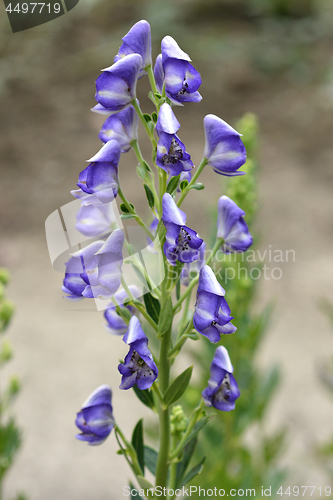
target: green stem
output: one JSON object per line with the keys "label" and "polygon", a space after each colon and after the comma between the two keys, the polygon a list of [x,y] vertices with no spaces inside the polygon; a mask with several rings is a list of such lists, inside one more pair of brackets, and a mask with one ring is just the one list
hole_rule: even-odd
{"label": "green stem", "polygon": [[128,210],[128,212],[134,215],[137,222],[143,229],[149,238],[153,241],[154,237],[147,226],[145,224],[140,217],[131,206],[124,194],[120,186],[119,185],[118,194],[119,196]]}
{"label": "green stem", "polygon": [[204,402],[202,400],[199,406],[194,412],[189,422],[187,429],[178,445],[172,452],[169,458],[170,460],[171,461],[175,459],[181,452],[183,448],[183,446],[185,442],[191,433],[201,413],[204,406]]}
{"label": "green stem", "polygon": [[124,453],[125,457],[132,469],[136,476],[140,475],[141,476],[143,475],[143,471],[142,471],[138,461],[136,452],[133,446],[126,438],[120,429],[118,425],[116,425],[115,428],[115,432],[118,443],[121,449],[123,449],[123,448],[120,443],[118,437],[118,433],[121,438],[132,460],[132,462],[130,462],[126,453]]}
{"label": "green stem", "polygon": [[[145,165],[146,163],[143,157],[137,140],[131,141],[131,145],[136,156],[140,164],[143,169],[147,169]],[[152,170],[150,173],[151,179],[149,179],[149,183],[147,182],[154,195],[155,205],[158,211],[159,209],[159,199],[156,190],[154,181],[155,177],[155,176]]]}
{"label": "green stem", "polygon": [[154,94],[159,93],[157,88],[156,85],[155,79],[152,67],[153,66],[149,65],[144,69],[146,69],[149,80],[151,87],[152,90]]}
{"label": "green stem", "polygon": [[153,136],[153,132],[150,128],[141,110],[138,102],[135,98],[132,102],[132,104],[136,111],[146,131],[148,136],[152,143],[154,149],[156,146],[156,142]]}
{"label": "green stem", "polygon": [[[173,462],[170,467],[170,476],[169,485],[170,489],[175,490],[177,485],[176,486],[177,474],[177,462]],[[175,433],[172,437],[172,448],[174,449],[176,446],[178,440],[177,439],[178,435],[179,437],[179,433]],[[171,497],[169,498],[174,498],[174,495]]]}
{"label": "green stem", "polygon": [[180,206],[187,195],[191,188],[198,178],[204,168],[207,164],[208,163],[206,158],[203,158],[192,178],[191,181],[182,193],[177,204],[179,208]]}
{"label": "green stem", "polygon": [[121,281],[122,285],[128,296],[133,302],[133,306],[140,312],[153,328],[157,333],[158,328],[157,324],[155,322],[148,314],[145,309],[143,305],[140,305],[131,292],[124,279],[122,275]]}
{"label": "green stem", "polygon": [[176,343],[173,347],[168,353],[168,355],[170,359],[174,357],[175,357],[175,355],[180,349],[189,337],[188,335],[193,328],[193,318],[188,325],[186,329],[180,336]]}

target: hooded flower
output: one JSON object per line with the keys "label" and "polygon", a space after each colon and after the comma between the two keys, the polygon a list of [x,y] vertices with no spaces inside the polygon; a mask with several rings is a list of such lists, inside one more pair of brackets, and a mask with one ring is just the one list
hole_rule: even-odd
{"label": "hooded flower", "polygon": [[162,54],[157,57],[154,70],[157,86],[161,93],[164,82],[166,94],[175,104],[181,104],[185,102],[200,102],[202,98],[198,90],[202,82],[200,75],[194,67],[190,63],[191,60],[187,53],[181,50],[176,41],[171,36],[167,36],[162,39],[161,48]]}
{"label": "hooded flower", "polygon": [[116,140],[119,144],[123,153],[130,150],[132,141],[137,139],[138,120],[138,116],[133,106],[130,106],[116,114],[111,116],[105,121],[99,134],[99,138],[105,143],[111,140]]}
{"label": "hooded flower", "polygon": [[84,264],[83,259],[76,257],[71,257],[66,264],[66,268],[65,275],[63,282],[62,291],[68,295],[65,295],[66,300],[77,301],[81,300],[85,298],[83,294],[84,290],[86,289],[87,283],[82,277],[84,273]]}
{"label": "hooded flower", "polygon": [[137,384],[138,389],[143,390],[150,388],[153,383],[156,379],[158,375],[158,370],[148,347],[148,340],[137,317],[133,316],[130,321],[127,333],[123,336],[123,341],[130,346],[129,351],[125,358],[124,364],[118,364],[118,369],[122,376],[122,381],[119,389],[128,389]]}
{"label": "hooded flower", "polygon": [[221,196],[218,202],[218,212],[217,233],[217,237],[225,240],[222,249],[225,253],[236,252],[245,252],[252,244],[253,240],[246,223],[244,219],[245,212],[241,209],[227,196]]}
{"label": "hooded flower", "polygon": [[151,32],[149,23],[145,20],[141,20],[132,26],[128,33],[122,38],[123,42],[120,48],[118,54],[114,57],[114,63],[125,57],[131,54],[139,54],[142,59],[142,65],[139,74],[139,79],[146,73],[145,68],[152,64],[151,55]]}
{"label": "hooded flower", "polygon": [[232,316],[230,316],[230,309],[224,297],[225,291],[217,280],[210,266],[204,265],[200,271],[198,288],[197,293],[197,297],[193,319],[194,328],[200,333],[208,338],[213,343],[219,342],[221,334],[229,334],[236,332],[236,327],[231,324]]}
{"label": "hooded flower", "polygon": [[186,152],[184,144],[180,140],[176,133],[179,129],[180,125],[174,114],[170,105],[165,102],[160,109],[156,129],[159,136],[159,140],[157,146],[157,156],[156,161],[157,165],[166,171],[170,176],[176,176],[185,171],[189,171],[193,168],[193,164],[191,160],[190,155]]}
{"label": "hooded flower", "polygon": [[75,227],[79,232],[88,237],[92,237],[101,236],[117,228],[117,221],[111,202],[106,204],[96,206],[92,204],[81,206],[76,216],[77,222]]}
{"label": "hooded flower", "polygon": [[98,103],[92,110],[99,113],[106,114],[112,114],[120,111],[131,104],[136,97],[136,86],[139,72],[142,66],[142,57],[138,54],[131,54],[119,60],[111,66],[103,70],[102,74],[96,79],[96,91],[95,98]]}
{"label": "hooded flower", "polygon": [[205,143],[204,157],[213,168],[216,173],[228,176],[242,175],[245,173],[236,171],[246,162],[246,150],[239,133],[224,121],[214,115],[210,114],[204,117]]}
{"label": "hooded flower", "polygon": [[185,226],[186,218],[186,214],[178,208],[174,200],[170,194],[164,193],[162,200],[162,220],[166,229],[166,240],[163,249],[164,253],[171,265],[175,265],[177,260],[183,263],[189,263],[199,258],[199,248],[204,241],[198,237],[195,231]]}
{"label": "hooded flower", "polygon": [[182,286],[188,286],[191,280],[199,273],[205,262],[205,254],[206,244],[203,242],[199,249],[199,255],[198,259],[190,263],[184,264],[183,268],[180,275],[181,281]]}
{"label": "hooded flower", "polygon": [[216,350],[211,366],[211,376],[208,383],[208,386],[202,393],[206,406],[212,406],[219,410],[228,411],[235,409],[235,401],[240,395],[237,383],[233,375],[233,367],[231,363],[227,349],[223,346],[219,346]]}
{"label": "hooded flower", "polygon": [[86,441],[90,445],[99,445],[103,443],[109,435],[114,426],[114,418],[113,418],[111,402],[112,394],[110,387],[106,385],[102,385],[95,390],[89,397],[83,405],[81,411],[77,413],[77,417],[75,422],[76,426],[80,429],[81,433],[76,435],[76,438],[82,441]]}
{"label": "hooded flower", "polygon": [[[100,150],[100,151],[89,160],[90,163],[87,168],[80,173],[77,185],[81,190],[88,195],[92,195],[102,204],[112,201],[117,195],[119,186],[118,175],[118,165],[121,152],[120,147],[117,141],[112,140],[106,143]],[[83,197],[76,190],[71,193],[78,198]],[[90,202],[92,201],[90,197]]]}
{"label": "hooded flower", "polygon": [[[73,256],[67,264],[66,274],[71,271],[73,274],[75,270],[74,276],[71,275],[71,282],[74,278],[78,281],[77,288],[77,293],[81,291],[82,279],[86,285],[81,295],[87,298],[95,298],[106,299],[112,297],[119,287],[121,282],[121,269],[123,260],[122,251],[124,240],[124,234],[122,230],[116,229],[105,241],[99,240],[92,243],[86,247],[73,254]],[[68,289],[70,289],[67,283],[65,274],[64,286]]]}
{"label": "hooded flower", "polygon": [[[107,321],[106,327],[109,333],[116,335],[123,335],[128,331],[128,327],[124,319],[117,313],[115,305],[112,302],[109,307],[104,311],[104,316]],[[115,299],[119,306],[122,307],[125,300],[128,296],[127,292],[123,289],[115,293]],[[140,293],[139,289],[134,285],[130,285],[129,289],[134,297],[139,297]],[[126,308],[133,316],[137,312],[136,308],[130,305],[126,306]]]}

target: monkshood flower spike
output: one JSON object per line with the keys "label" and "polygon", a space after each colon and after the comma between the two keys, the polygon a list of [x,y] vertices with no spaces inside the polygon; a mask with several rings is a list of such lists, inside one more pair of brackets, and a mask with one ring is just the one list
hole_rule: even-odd
{"label": "monkshood flower spike", "polygon": [[185,226],[186,218],[186,214],[178,208],[174,200],[170,194],[164,193],[162,200],[162,207],[163,211],[162,216],[162,220],[166,229],[166,240],[163,249],[165,255],[171,265],[175,265],[177,260],[182,263],[189,263],[199,258],[199,249],[203,242],[203,240],[199,237],[195,231]]}
{"label": "monkshood flower spike", "polygon": [[118,364],[118,369],[122,376],[122,381],[119,389],[129,389],[136,384],[139,390],[144,390],[150,388],[158,375],[158,370],[148,347],[148,339],[145,334],[137,317],[133,316],[130,320],[127,333],[123,336],[123,341],[130,346],[129,351],[125,358],[124,364]]}
{"label": "monkshood flower spike", "polygon": [[[106,143],[100,150],[100,151],[89,160],[86,160],[91,163],[80,173],[77,185],[82,191],[88,195],[93,195],[101,204],[111,202],[117,195],[119,186],[118,173],[118,167],[121,151],[119,143],[113,140]],[[80,193],[76,197],[81,198]],[[76,196],[76,192],[73,193]]]}
{"label": "monkshood flower spike", "polygon": [[[123,335],[128,331],[128,326],[124,319],[117,313],[115,304],[111,303],[109,307],[104,311],[104,316],[107,321],[106,327],[108,332],[114,335]],[[128,293],[124,289],[117,291],[114,297],[117,304],[122,307],[124,302],[128,297]],[[133,297],[139,297],[141,292],[135,285],[131,285],[128,287]],[[126,309],[133,315],[137,313],[137,311],[132,305],[127,305]]]}
{"label": "monkshood flower spike", "polygon": [[145,68],[152,64],[151,53],[151,31],[149,23],[144,20],[142,20],[133,25],[133,26],[126,35],[122,38],[123,42],[119,50],[118,54],[114,57],[114,63],[125,57],[131,54],[139,54],[142,59],[142,65],[139,74],[139,78],[146,73]]}
{"label": "monkshood flower spike", "polygon": [[224,242],[221,249],[226,253],[235,252],[244,252],[253,244],[253,239],[250,233],[247,225],[244,219],[245,212],[241,209],[227,196],[221,196],[218,202],[218,204],[217,238],[223,238]]}
{"label": "monkshood flower spike", "polygon": [[164,170],[171,176],[176,176],[185,171],[189,171],[193,168],[193,164],[191,160],[190,155],[186,152],[184,144],[180,140],[176,133],[179,129],[180,125],[174,114],[170,105],[165,103],[161,106],[156,127],[159,138],[157,146],[157,151],[156,164]]}
{"label": "monkshood flower spike", "polygon": [[208,387],[201,393],[207,406],[212,406],[219,410],[228,411],[235,409],[235,401],[240,395],[237,383],[233,375],[233,367],[231,363],[227,349],[223,346],[219,346],[216,350],[211,366],[211,376],[208,383]]}
{"label": "monkshood flower spike", "polygon": [[195,329],[200,333],[205,336],[213,343],[219,342],[221,334],[229,334],[236,332],[236,327],[230,322],[233,318],[230,314],[230,309],[224,297],[225,291],[219,283],[212,269],[205,264],[200,271],[196,303],[193,318],[193,324]]}
{"label": "monkshood flower spike", "polygon": [[104,69],[102,73],[96,81],[96,91],[95,98],[98,103],[100,103],[91,110],[104,114],[111,114],[120,111],[131,104],[136,97],[136,86],[139,72],[142,67],[142,57],[138,54],[131,54],[121,59],[108,68]]}
{"label": "monkshood flower spike", "polygon": [[110,116],[104,123],[99,134],[99,138],[105,143],[111,140],[116,140],[120,145],[122,153],[129,151],[131,147],[131,143],[133,140],[137,140],[138,116],[133,106],[129,106],[118,113]]}
{"label": "monkshood flower spike", "polygon": [[114,421],[111,403],[112,393],[110,387],[106,385],[102,385],[95,390],[89,397],[83,405],[81,411],[77,413],[77,417],[75,423],[81,432],[82,433],[76,435],[76,438],[82,441],[86,441],[89,445],[94,446],[102,444],[107,438],[111,432],[114,426]]}
{"label": "monkshood flower spike", "polygon": [[216,173],[228,176],[241,175],[245,173],[237,171],[246,161],[246,150],[239,133],[224,121],[215,115],[209,114],[204,118],[205,144],[204,157],[213,168]]}

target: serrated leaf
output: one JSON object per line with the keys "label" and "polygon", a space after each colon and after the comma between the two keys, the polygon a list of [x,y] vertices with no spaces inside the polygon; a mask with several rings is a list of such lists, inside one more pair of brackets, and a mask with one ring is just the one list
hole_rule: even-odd
{"label": "serrated leaf", "polygon": [[144,446],[144,451],[145,465],[148,469],[153,475],[156,475],[156,468],[158,456],[158,453],[152,448],[148,446]]}
{"label": "serrated leaf", "polygon": [[206,187],[201,183],[196,183],[192,185],[191,184],[190,189],[201,190],[202,190]]}
{"label": "serrated leaf", "polygon": [[136,383],[133,387],[133,389],[136,395],[140,401],[148,407],[152,409],[155,409],[153,394],[149,389],[144,390],[140,390],[137,386]]}
{"label": "serrated leaf", "polygon": [[173,177],[172,177],[170,181],[168,182],[166,190],[167,193],[172,194],[176,189],[179,183],[180,177],[180,175],[177,176]]}
{"label": "serrated leaf", "polygon": [[158,329],[159,335],[161,335],[170,329],[172,324],[173,318],[173,311],[172,300],[170,295],[168,295],[162,305],[161,311],[159,315]]}
{"label": "serrated leaf", "polygon": [[187,187],[189,183],[186,179],[182,180],[180,183],[180,187],[181,191],[184,191]]}
{"label": "serrated leaf", "polygon": [[144,187],[146,195],[148,202],[150,208],[154,208],[154,202],[155,204],[154,196],[152,192],[149,187],[145,184],[144,183]]}
{"label": "serrated leaf", "polygon": [[150,122],[152,119],[150,115],[146,113],[143,113],[143,117],[145,118],[146,122]]}
{"label": "serrated leaf", "polygon": [[176,481],[177,486],[179,485],[183,478],[186,472],[188,466],[195,450],[198,438],[196,435],[186,446],[184,449],[183,453],[183,457],[181,461],[177,464]]}
{"label": "serrated leaf", "polygon": [[128,214],[123,214],[119,217],[121,217],[121,219],[125,220],[129,219],[134,218],[137,216],[134,214],[126,213]]}
{"label": "serrated leaf", "polygon": [[138,475],[137,478],[138,481],[141,488],[145,490],[149,489],[154,488],[152,484],[146,479],[142,476]]}
{"label": "serrated leaf", "polygon": [[202,457],[204,458],[187,474],[186,475],[180,486],[181,487],[185,486],[188,483],[195,477],[201,473],[203,469],[203,467],[206,457]]}
{"label": "serrated leaf", "polygon": [[136,425],[133,432],[132,437],[132,444],[136,452],[138,461],[142,471],[144,474],[144,451],[143,430],[143,419],[140,419]]}
{"label": "serrated leaf", "polygon": [[152,319],[153,319],[157,324],[159,320],[159,316],[161,307],[159,301],[150,294],[152,293],[146,292],[143,296],[143,297],[147,312]]}
{"label": "serrated leaf", "polygon": [[164,402],[166,406],[169,406],[178,400],[183,394],[188,386],[192,374],[193,366],[191,366],[179,375],[168,388],[164,396]]}

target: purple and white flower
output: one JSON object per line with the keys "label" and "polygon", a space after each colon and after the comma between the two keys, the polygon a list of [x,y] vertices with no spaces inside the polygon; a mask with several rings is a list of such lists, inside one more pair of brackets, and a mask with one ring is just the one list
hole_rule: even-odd
{"label": "purple and white flower", "polygon": [[130,54],[125,57],[120,59],[111,66],[103,70],[102,74],[96,79],[96,91],[95,98],[98,103],[92,110],[99,113],[106,114],[112,114],[120,111],[131,104],[136,97],[136,86],[139,72],[142,67],[142,57],[138,54]]}
{"label": "purple and white flower", "polygon": [[91,204],[82,206],[77,213],[76,218],[77,220],[75,228],[84,235],[88,237],[92,237],[101,236],[116,229],[117,221],[111,202],[106,204],[95,205]]}
{"label": "purple and white flower", "polygon": [[[123,335],[128,331],[128,326],[124,319],[117,313],[115,305],[112,302],[109,307],[104,311],[104,316],[107,321],[106,327],[109,333],[116,335]],[[116,301],[120,307],[124,307],[123,304],[128,295],[126,291],[124,289],[117,291],[114,297]],[[137,286],[133,285],[129,285],[129,289],[134,297],[140,297],[140,292]],[[137,309],[131,305],[127,305],[126,308],[133,315],[137,314]]]}
{"label": "purple and white flower", "polygon": [[[110,202],[116,197],[119,189],[118,171],[118,167],[121,151],[120,146],[117,141],[112,140],[106,143],[100,150],[100,151],[89,160],[90,163],[87,168],[80,173],[77,185],[81,190],[88,195],[93,195],[93,199],[88,197],[88,203],[92,203],[95,198],[102,204]],[[71,193],[78,198],[82,198],[81,193],[75,191]]]}
{"label": "purple and white flower", "polygon": [[226,253],[235,252],[244,252],[253,244],[253,239],[250,233],[247,225],[244,219],[245,212],[241,209],[227,196],[221,196],[218,202],[218,210],[217,233],[217,238],[223,238],[224,242],[221,249]]}
{"label": "purple and white flower", "polygon": [[234,409],[236,399],[241,395],[236,381],[233,375],[233,367],[231,363],[227,349],[223,346],[219,346],[216,350],[211,366],[211,376],[208,383],[208,386],[202,393],[206,406],[212,406],[221,411],[230,411]]}
{"label": "purple and white flower", "polygon": [[119,389],[129,389],[136,384],[139,390],[145,390],[151,387],[158,375],[158,370],[148,346],[148,340],[141,326],[139,319],[135,316],[133,316],[130,321],[127,333],[123,336],[123,341],[130,346],[129,351],[125,358],[124,364],[118,364],[118,369],[122,376],[122,381]]}
{"label": "purple and white flower", "polygon": [[161,106],[156,127],[159,139],[157,146],[157,151],[156,164],[164,170],[171,176],[178,176],[181,172],[192,170],[193,166],[190,155],[186,151],[184,145],[176,134],[180,127],[180,125],[174,114],[170,105],[165,103]]}
{"label": "purple and white flower", "polygon": [[178,208],[171,194],[165,193],[162,199],[162,220],[166,229],[166,240],[163,249],[165,255],[171,265],[175,265],[177,260],[183,263],[189,263],[199,258],[199,249],[203,242],[203,240],[199,237],[195,231],[185,226],[186,218],[186,214]]}
{"label": "purple and white flower", "polygon": [[219,342],[221,334],[229,334],[236,332],[236,327],[230,322],[233,318],[230,314],[230,309],[224,297],[225,291],[217,280],[215,274],[209,266],[204,265],[200,271],[196,303],[193,318],[193,324],[195,329],[200,333],[205,336],[213,343]]}
{"label": "purple and white flower", "polygon": [[111,432],[114,426],[114,421],[111,402],[112,394],[110,387],[106,385],[100,385],[89,397],[85,402],[81,410],[77,413],[77,417],[75,423],[81,432],[82,433],[76,435],[76,438],[82,441],[86,441],[90,445],[100,445],[105,441]]}
{"label": "purple and white flower", "polygon": [[205,143],[204,157],[213,168],[216,173],[228,176],[242,175],[245,173],[237,171],[246,161],[246,150],[239,133],[224,121],[215,115],[210,114],[204,117]]}
{"label": "purple and white flower", "polygon": [[115,56],[114,61],[115,62],[131,54],[139,54],[142,59],[142,67],[140,68],[139,77],[140,78],[146,73],[145,68],[152,64],[151,53],[151,32],[149,23],[145,20],[141,20],[132,26],[128,33],[122,38],[123,42],[121,46],[117,55]]}
{"label": "purple and white flower", "polygon": [[109,116],[103,125],[99,134],[99,138],[105,143],[111,140],[116,140],[120,145],[122,153],[129,151],[131,147],[131,143],[133,140],[137,140],[138,116],[133,106],[130,106],[116,114]]}
{"label": "purple and white flower", "polygon": [[198,90],[202,82],[199,72],[190,64],[191,60],[187,53],[181,50],[176,41],[170,35],[163,38],[161,45],[161,54],[157,57],[154,70],[155,77],[158,90],[162,93],[164,83],[166,95],[170,98],[173,103],[180,104],[187,102],[200,102],[202,98]]}

